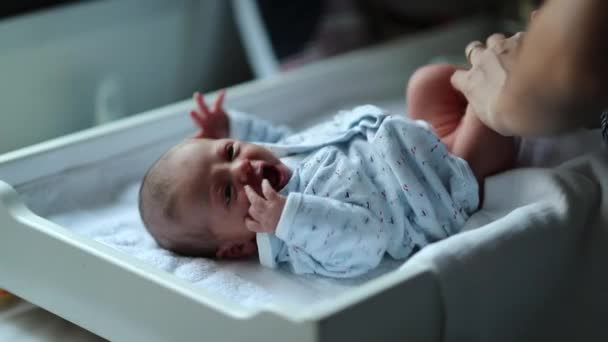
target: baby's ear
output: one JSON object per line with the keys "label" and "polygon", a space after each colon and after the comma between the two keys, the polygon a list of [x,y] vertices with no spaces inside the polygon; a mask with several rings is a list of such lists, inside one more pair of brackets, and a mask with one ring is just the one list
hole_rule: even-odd
{"label": "baby's ear", "polygon": [[242,241],[240,242],[227,242],[221,245],[218,249],[216,253],[216,258],[221,259],[240,259],[248,257],[254,255],[257,251],[257,246],[255,241]]}

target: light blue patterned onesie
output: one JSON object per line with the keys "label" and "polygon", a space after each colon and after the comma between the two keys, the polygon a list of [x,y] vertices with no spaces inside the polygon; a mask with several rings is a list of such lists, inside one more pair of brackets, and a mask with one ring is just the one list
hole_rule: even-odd
{"label": "light blue patterned onesie", "polygon": [[459,232],[469,216],[479,205],[478,184],[471,170],[465,161],[451,154],[426,124],[410,120],[402,116],[389,116],[376,107],[368,105],[339,113],[333,120],[294,135],[282,127],[274,127],[266,122],[237,114],[231,116],[234,137],[260,142],[276,154],[294,173],[281,193],[288,198],[274,235],[257,235],[261,264],[272,267],[282,263],[288,264],[295,273],[314,273],[332,277],[351,277],[360,275],[378,266],[385,254],[396,259],[405,259],[424,246]]}

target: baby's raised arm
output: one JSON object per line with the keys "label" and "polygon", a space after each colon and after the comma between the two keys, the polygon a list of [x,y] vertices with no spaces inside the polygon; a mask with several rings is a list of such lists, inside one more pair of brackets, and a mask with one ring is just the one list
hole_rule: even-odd
{"label": "baby's raised arm", "polygon": [[202,94],[196,92],[193,97],[196,107],[195,109],[190,111],[190,115],[192,120],[199,130],[192,138],[222,139],[228,138],[255,143],[275,143],[293,133],[290,129],[284,126],[274,124],[266,120],[234,110],[226,111],[223,106],[226,91],[222,90],[217,97],[211,109],[205,102]]}

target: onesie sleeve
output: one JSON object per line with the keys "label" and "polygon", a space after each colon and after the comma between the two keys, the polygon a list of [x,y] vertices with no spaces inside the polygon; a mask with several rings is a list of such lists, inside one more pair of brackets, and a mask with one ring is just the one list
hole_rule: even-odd
{"label": "onesie sleeve", "polygon": [[334,199],[299,193],[290,193],[275,232],[277,238],[285,242],[288,251],[279,262],[286,262],[290,263],[294,272],[299,274],[314,273],[332,277],[343,278],[359,276],[379,265],[387,249],[389,238],[389,233],[384,224],[376,215],[367,209],[352,203],[342,202]]}
{"label": "onesie sleeve", "polygon": [[284,126],[276,125],[266,120],[261,119],[242,112],[230,110],[229,112],[230,128],[230,136],[235,139],[243,141],[254,142],[275,143],[284,138],[292,134],[292,132],[288,127]]}

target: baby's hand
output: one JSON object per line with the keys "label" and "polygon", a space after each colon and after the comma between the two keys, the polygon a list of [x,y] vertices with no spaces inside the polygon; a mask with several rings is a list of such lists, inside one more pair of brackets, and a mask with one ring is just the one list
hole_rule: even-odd
{"label": "baby's hand", "polygon": [[245,222],[247,229],[256,232],[274,233],[278,224],[282,212],[286,202],[286,197],[279,194],[273,189],[268,180],[264,179],[262,183],[262,190],[264,197],[259,196],[250,186],[245,186],[245,191],[250,203],[249,216]]}
{"label": "baby's hand", "polygon": [[223,103],[225,95],[225,90],[222,90],[216,99],[212,110],[209,109],[204,101],[203,97],[200,93],[196,92],[193,97],[197,107],[196,110],[192,110],[190,113],[191,118],[198,127],[199,131],[193,138],[205,138],[216,139],[227,138],[229,133],[229,120],[227,115],[223,108]]}

